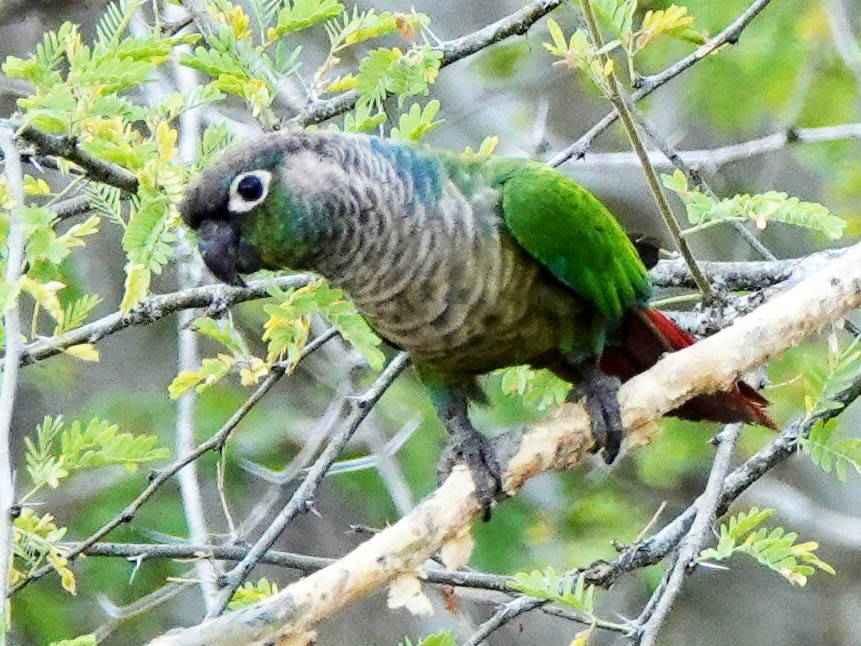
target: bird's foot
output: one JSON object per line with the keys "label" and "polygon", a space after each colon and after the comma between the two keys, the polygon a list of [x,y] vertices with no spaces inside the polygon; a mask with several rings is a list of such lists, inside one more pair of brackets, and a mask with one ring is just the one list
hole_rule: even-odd
{"label": "bird's foot", "polygon": [[476,494],[481,505],[485,523],[490,519],[492,503],[502,489],[502,471],[490,441],[476,429],[470,427],[453,435],[438,464],[438,476],[440,484],[446,479],[455,465],[462,462],[469,468],[476,490]]}
{"label": "bird's foot", "polygon": [[618,455],[624,433],[618,397],[620,383],[617,378],[607,375],[596,368],[586,371],[580,384],[574,388],[568,398],[569,401],[576,402],[583,400],[590,417],[595,444],[594,453],[603,448],[603,457],[606,464],[611,464]]}

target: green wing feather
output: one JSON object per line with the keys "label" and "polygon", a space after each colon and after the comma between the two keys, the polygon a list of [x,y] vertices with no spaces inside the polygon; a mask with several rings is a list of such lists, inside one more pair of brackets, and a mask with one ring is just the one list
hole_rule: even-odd
{"label": "green wing feather", "polygon": [[498,160],[494,184],[501,188],[504,219],[515,240],[546,267],[563,283],[594,304],[602,314],[610,320],[619,319],[631,304],[647,301],[651,289],[647,271],[627,235],[608,209],[584,188],[546,165],[526,160]]}

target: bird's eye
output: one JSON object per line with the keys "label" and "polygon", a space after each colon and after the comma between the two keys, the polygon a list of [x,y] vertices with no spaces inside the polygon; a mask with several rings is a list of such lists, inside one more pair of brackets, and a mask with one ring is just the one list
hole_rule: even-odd
{"label": "bird's eye", "polygon": [[249,174],[241,178],[237,186],[237,193],[245,200],[251,202],[258,200],[263,196],[264,186],[260,178],[257,175]]}
{"label": "bird's eye", "polygon": [[272,177],[271,172],[261,169],[240,174],[233,179],[229,190],[228,211],[235,214],[241,214],[249,212],[262,202],[267,195]]}

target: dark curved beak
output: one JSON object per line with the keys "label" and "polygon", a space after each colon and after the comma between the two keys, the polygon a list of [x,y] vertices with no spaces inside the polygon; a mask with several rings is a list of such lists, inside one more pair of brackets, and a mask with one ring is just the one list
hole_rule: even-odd
{"label": "dark curved beak", "polygon": [[257,251],[241,239],[240,232],[236,224],[220,219],[209,219],[200,223],[197,232],[199,239],[199,246],[203,260],[210,271],[220,280],[231,285],[244,287],[245,283],[239,274],[251,273],[261,268],[263,264]]}

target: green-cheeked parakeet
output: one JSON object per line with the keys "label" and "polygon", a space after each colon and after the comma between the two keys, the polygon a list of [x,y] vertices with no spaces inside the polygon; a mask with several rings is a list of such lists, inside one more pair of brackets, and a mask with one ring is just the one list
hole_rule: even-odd
{"label": "green-cheeked parakeet", "polygon": [[[204,262],[216,276],[227,283],[241,284],[240,275],[263,268],[312,270],[344,289],[380,336],[408,352],[453,440],[445,466],[459,459],[469,464],[486,516],[500,483],[499,466],[487,440],[470,424],[467,402],[483,400],[475,378],[494,369],[521,364],[547,368],[573,384],[571,399],[586,399],[595,437],[609,463],[618,453],[622,431],[617,395],[619,383],[652,366],[663,353],[691,345],[693,338],[646,304],[651,291],[647,271],[632,242],[608,210],[584,188],[546,165],[529,160],[476,156],[470,158],[421,146],[360,135],[317,132],[285,132],[267,135],[229,151],[196,180],[180,208],[185,222],[197,232]],[[686,418],[774,425],[764,411],[767,401],[741,381],[730,391],[696,397],[672,414]]]}

